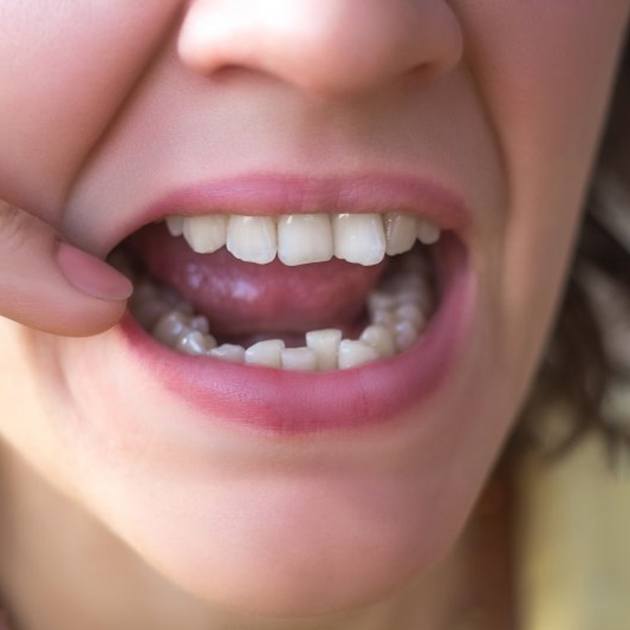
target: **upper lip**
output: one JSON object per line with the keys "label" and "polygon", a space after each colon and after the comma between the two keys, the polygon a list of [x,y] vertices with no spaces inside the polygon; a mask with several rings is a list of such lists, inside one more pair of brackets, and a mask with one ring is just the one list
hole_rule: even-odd
{"label": "upper lip", "polygon": [[255,173],[194,183],[177,188],[149,204],[125,226],[121,226],[120,240],[147,224],[161,220],[170,215],[193,215],[219,213],[231,213],[249,215],[273,215],[321,212],[334,213],[404,212],[428,218],[443,230],[451,230],[461,235],[470,227],[471,213],[462,196],[434,179],[410,175],[388,174],[374,172],[354,175],[321,177],[267,173]]}

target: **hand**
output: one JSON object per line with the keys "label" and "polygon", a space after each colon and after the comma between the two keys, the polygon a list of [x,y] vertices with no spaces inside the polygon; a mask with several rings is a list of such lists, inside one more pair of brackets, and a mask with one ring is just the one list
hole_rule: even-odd
{"label": "hand", "polygon": [[55,334],[70,336],[86,336],[99,333],[115,325],[124,313],[126,302],[133,289],[131,282],[107,263],[62,241],[52,228],[40,219],[0,201],[0,314],[27,326]]}

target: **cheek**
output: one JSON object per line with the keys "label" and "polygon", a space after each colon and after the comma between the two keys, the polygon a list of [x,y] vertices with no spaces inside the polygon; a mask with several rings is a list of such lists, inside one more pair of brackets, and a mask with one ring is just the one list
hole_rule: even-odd
{"label": "cheek", "polygon": [[[23,327],[14,322],[0,317],[0,374],[11,376],[0,379],[0,459],[6,466],[7,471],[11,469],[17,453],[45,478],[52,481],[66,492],[72,493],[71,486],[68,480],[73,478],[70,458],[59,453],[67,453],[60,445],[61,428],[65,419],[72,411],[67,399],[57,359],[55,355],[53,338]],[[47,378],[40,378],[43,373]]]}
{"label": "cheek", "polygon": [[21,207],[48,210],[49,218],[53,218],[52,207],[60,205],[65,189],[142,71],[179,3],[175,0],[141,3],[118,0],[79,2],[60,10],[57,2],[22,2],[10,0],[2,5],[3,35],[0,39],[0,113],[0,120],[4,121],[0,154],[0,197]]}
{"label": "cheek", "polygon": [[616,0],[594,7],[593,2],[577,0],[567,3],[550,3],[540,0],[529,2],[479,3],[463,0],[458,3],[461,16],[469,28],[471,64],[480,84],[480,94],[496,132],[498,145],[502,152],[510,198],[506,211],[504,236],[496,250],[486,244],[485,251],[496,251],[496,257],[485,261],[488,275],[493,278],[505,328],[506,356],[519,358],[523,365],[533,363],[562,285],[579,224],[581,210],[614,79],[616,58],[621,47],[630,7],[628,0]]}

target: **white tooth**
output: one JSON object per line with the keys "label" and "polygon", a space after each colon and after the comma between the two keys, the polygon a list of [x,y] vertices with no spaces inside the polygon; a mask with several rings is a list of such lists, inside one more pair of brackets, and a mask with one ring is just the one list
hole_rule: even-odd
{"label": "white tooth", "polygon": [[288,348],[282,351],[281,360],[283,369],[299,371],[313,371],[317,369],[317,357],[314,351],[307,347],[302,347],[300,348]]}
{"label": "white tooth", "polygon": [[349,369],[379,359],[379,354],[375,348],[362,341],[356,341],[344,339],[341,343],[339,349],[339,358],[338,365],[340,369]]}
{"label": "white tooth", "polygon": [[393,356],[396,352],[395,342],[392,334],[389,329],[384,326],[374,325],[366,328],[362,334],[360,339],[375,349],[376,349],[380,356],[385,358]]}
{"label": "white tooth", "polygon": [[394,326],[396,322],[396,318],[393,311],[386,309],[379,309],[372,312],[371,323],[375,325],[380,325],[386,327],[390,327]]}
{"label": "white tooth", "polygon": [[397,292],[396,297],[396,301],[397,305],[401,306],[407,304],[419,304],[423,301],[424,293],[423,289],[419,286],[411,287],[406,288],[402,288]]}
{"label": "white tooth", "polygon": [[183,224],[183,235],[190,246],[196,253],[205,254],[216,252],[226,244],[227,232],[227,217],[224,215],[204,215],[185,218]]}
{"label": "white tooth", "polygon": [[277,252],[277,228],[274,220],[270,217],[232,215],[229,220],[227,231],[227,249],[237,258],[244,261],[260,264],[267,264],[275,259]]}
{"label": "white tooth", "polygon": [[209,334],[209,322],[206,316],[195,316],[190,321],[190,327],[205,334]]}
{"label": "white tooth", "polygon": [[160,299],[171,305],[171,309],[187,315],[192,315],[194,311],[194,307],[189,303],[184,301],[180,295],[174,290],[168,287],[164,287],[160,289],[159,294]]}
{"label": "white tooth", "polygon": [[148,330],[152,329],[160,318],[167,313],[173,310],[173,306],[163,299],[160,293],[155,286],[147,282],[144,282],[135,286],[133,294],[130,301],[130,309],[134,316],[143,327]]}
{"label": "white tooth", "polygon": [[395,306],[396,300],[395,296],[387,293],[378,292],[374,292],[368,296],[368,306],[371,311],[385,310],[391,308]]}
{"label": "white tooth", "polygon": [[405,321],[401,321],[396,324],[394,332],[398,349],[402,351],[407,349],[414,344],[418,337],[418,332],[415,326],[411,322]]}
{"label": "white tooth", "polygon": [[210,356],[227,362],[239,364],[245,362],[245,350],[242,346],[230,344],[224,344],[216,348],[212,349],[209,353]]}
{"label": "white tooth", "polygon": [[385,230],[387,247],[386,248],[386,253],[391,256],[404,253],[411,250],[415,244],[418,232],[417,219],[410,215],[395,213],[388,213],[385,217]]}
{"label": "white tooth", "polygon": [[169,216],[166,220],[168,230],[173,237],[178,237],[183,234],[184,222],[184,217],[178,216]]}
{"label": "white tooth", "polygon": [[282,352],[285,348],[285,343],[281,340],[267,340],[255,344],[248,348],[245,353],[245,363],[253,365],[258,365],[277,368],[280,368],[282,364],[281,356]]}
{"label": "white tooth", "polygon": [[345,213],[333,216],[333,224],[335,248],[335,256],[346,261],[366,266],[375,265],[382,261],[385,255],[386,243],[382,217],[378,214],[349,214]]}
{"label": "white tooth", "polygon": [[412,305],[418,307],[425,316],[432,312],[434,304],[434,298],[432,290],[426,285],[423,287],[419,286],[413,289],[405,289],[400,292],[397,297],[397,302],[398,306]]}
{"label": "white tooth", "polygon": [[407,304],[399,307],[396,311],[396,317],[398,321],[405,321],[414,325],[417,330],[421,328],[425,322],[425,317],[419,306],[411,304]]}
{"label": "white tooth", "polygon": [[418,219],[418,229],[417,234],[418,238],[423,244],[428,245],[434,244],[439,240],[441,233],[440,228],[431,221],[424,218]]}
{"label": "white tooth", "polygon": [[176,347],[179,350],[187,354],[195,356],[201,356],[206,354],[217,345],[214,337],[203,333],[197,330],[193,330],[183,334],[177,342]]}
{"label": "white tooth", "polygon": [[159,319],[152,332],[153,336],[167,345],[174,346],[182,334],[190,330],[189,324],[190,318],[182,312],[172,310]]}
{"label": "white tooth", "polygon": [[396,302],[397,306],[412,305],[419,305],[422,299],[420,294],[418,291],[408,290],[402,290],[397,294],[396,298]]}
{"label": "white tooth", "polygon": [[331,370],[337,368],[339,347],[342,339],[342,334],[341,330],[334,329],[316,330],[306,333],[306,345],[315,353],[317,360],[317,365],[319,370]]}
{"label": "white tooth", "polygon": [[285,265],[290,266],[329,261],[334,255],[332,226],[329,216],[325,214],[303,214],[301,215],[283,215],[278,222],[278,257]]}

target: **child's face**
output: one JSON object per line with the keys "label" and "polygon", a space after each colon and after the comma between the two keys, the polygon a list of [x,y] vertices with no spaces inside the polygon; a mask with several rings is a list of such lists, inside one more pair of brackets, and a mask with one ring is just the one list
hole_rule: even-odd
{"label": "child's face", "polygon": [[[220,422],[218,382],[200,382],[211,393],[202,402],[167,386],[169,361],[154,365],[117,328],[101,336],[79,340],[51,337],[2,321],[0,370],[13,378],[0,384],[0,431],[10,444],[177,585],[217,602],[279,614],[322,612],[374,599],[410,575],[424,571],[451,547],[512,424],[538,362],[564,279],[630,9],[630,0],[500,0],[200,0],[192,3],[175,0],[4,0],[0,12],[0,198],[47,218],[76,243],[102,257],[142,222],[145,208],[175,189],[252,173],[314,177],[403,173],[433,178],[461,194],[471,210],[472,226],[464,236],[475,291],[468,323],[446,377],[428,398],[400,409],[398,423],[341,436],[333,432],[303,440],[265,439]],[[243,366],[242,394],[251,398],[253,387]]]}

